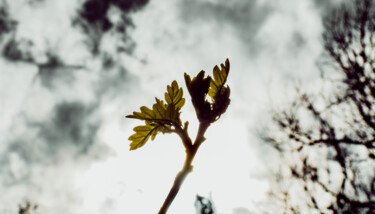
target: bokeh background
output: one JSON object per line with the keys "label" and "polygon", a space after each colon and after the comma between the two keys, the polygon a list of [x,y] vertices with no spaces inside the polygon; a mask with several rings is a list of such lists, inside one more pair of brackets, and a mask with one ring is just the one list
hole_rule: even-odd
{"label": "bokeh background", "polygon": [[[194,203],[196,194],[211,196],[218,213],[233,214],[259,213],[263,204],[267,202],[267,192],[271,190],[267,176],[276,155],[257,137],[257,132],[270,118],[270,109],[287,101],[296,83],[310,83],[319,80],[318,60],[322,52],[322,15],[340,1],[308,0],[236,0],[232,1],[216,0],[79,0],[2,0],[0,12],[1,49],[0,72],[0,213],[16,213],[20,202],[28,200],[39,204],[39,213],[76,214],[156,213],[163,201],[184,161],[184,149],[178,137],[173,135],[161,135],[137,151],[129,151],[129,137],[134,126],[141,123],[124,118],[142,105],[151,106],[155,96],[162,98],[167,85],[176,79],[184,89],[186,101],[190,98],[184,85],[183,74],[195,75],[202,69],[210,73],[215,65],[230,59],[231,67],[228,83],[231,88],[231,105],[221,119],[210,127],[206,135],[207,140],[202,146],[194,162],[194,171],[188,177],[170,209],[170,213],[190,214],[195,212]],[[187,101],[182,111],[182,119],[190,121],[190,132],[194,137],[197,127],[194,109]]]}

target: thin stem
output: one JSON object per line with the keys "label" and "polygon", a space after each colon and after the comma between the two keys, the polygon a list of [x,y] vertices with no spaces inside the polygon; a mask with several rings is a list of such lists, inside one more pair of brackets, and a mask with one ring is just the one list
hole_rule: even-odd
{"label": "thin stem", "polygon": [[175,198],[180,189],[181,186],[184,180],[188,174],[192,171],[193,167],[191,163],[192,163],[193,159],[192,157],[189,158],[187,154],[183,169],[178,173],[175,179],[172,187],[163,204],[158,213],[161,214],[166,214],[167,211],[169,207]]}
{"label": "thin stem", "polygon": [[193,145],[188,135],[186,129],[179,129],[178,133],[181,138],[186,149],[186,156],[184,164],[182,170],[177,174],[171,189],[168,194],[163,204],[158,213],[159,214],[165,214],[175,198],[179,191],[183,182],[188,174],[194,169],[192,163],[197,152],[200,146],[205,139],[204,135],[206,131],[210,124],[211,123],[200,123],[198,134]]}

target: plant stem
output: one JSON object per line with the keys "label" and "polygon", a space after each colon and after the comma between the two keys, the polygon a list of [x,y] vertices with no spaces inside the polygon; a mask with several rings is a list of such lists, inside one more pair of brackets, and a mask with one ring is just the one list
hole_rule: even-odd
{"label": "plant stem", "polygon": [[184,146],[188,145],[186,149],[186,156],[184,164],[182,170],[177,174],[172,187],[167,196],[163,204],[158,213],[159,214],[166,214],[167,211],[169,207],[172,203],[179,191],[186,177],[193,169],[192,161],[193,161],[196,154],[199,148],[199,147],[205,139],[204,134],[208,127],[209,127],[210,123],[200,123],[200,124],[197,136],[195,141],[193,145],[187,133],[187,131],[181,132],[179,134],[183,142]]}
{"label": "plant stem", "polygon": [[187,155],[183,169],[178,173],[175,179],[172,187],[161,208],[160,209],[158,214],[166,214],[167,211],[169,207],[175,198],[180,189],[181,186],[183,182],[186,177],[192,170],[193,166],[191,165],[193,158],[188,158],[188,155]]}

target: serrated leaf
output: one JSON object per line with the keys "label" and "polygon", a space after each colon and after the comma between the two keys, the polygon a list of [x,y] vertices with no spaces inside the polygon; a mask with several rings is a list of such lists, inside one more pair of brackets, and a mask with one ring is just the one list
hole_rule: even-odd
{"label": "serrated leaf", "polygon": [[135,119],[146,120],[157,122],[163,124],[169,123],[173,123],[180,124],[179,114],[179,110],[184,106],[185,100],[183,97],[183,90],[178,85],[176,81],[173,81],[172,84],[167,86],[167,91],[165,94],[166,105],[161,99],[155,98],[156,102],[151,110],[145,106],[140,107],[141,112],[135,112],[131,115],[127,115],[126,117]]}
{"label": "serrated leaf", "polygon": [[155,119],[155,114],[152,110],[145,106],[141,106],[140,108],[141,112],[135,112],[134,110],[133,115],[128,115],[125,117],[130,118],[139,119],[144,120]]}
{"label": "serrated leaf", "polygon": [[222,93],[222,89],[224,86],[224,85],[226,82],[230,66],[228,58],[225,63],[225,65],[221,64],[221,68],[220,68],[216,65],[213,70],[213,79],[211,79],[210,86],[208,93],[208,95],[213,99],[211,100],[215,100],[218,94]]}
{"label": "serrated leaf", "polygon": [[140,112],[134,111],[132,115],[128,115],[125,117],[130,118],[144,120],[146,124],[142,126],[138,126],[134,128],[135,133],[128,138],[132,141],[130,145],[130,150],[134,150],[142,146],[146,143],[148,139],[154,140],[156,136],[159,132],[165,133],[169,133],[174,131],[173,127],[181,127],[180,110],[183,106],[186,100],[183,97],[183,93],[182,88],[179,87],[176,81],[173,81],[172,84],[167,86],[167,91],[165,94],[166,103],[162,100],[155,98],[156,102],[153,104],[152,109],[145,106],[140,107]]}
{"label": "serrated leaf", "polygon": [[156,98],[156,102],[153,106],[153,109],[151,109],[145,106],[140,107],[141,112],[136,112],[134,111],[132,115],[128,115],[125,117],[130,118],[144,120],[148,121],[152,121],[157,122],[155,121],[164,122],[168,122],[163,120],[167,119],[165,118],[166,106],[163,101],[160,100]]}
{"label": "serrated leaf", "polygon": [[130,150],[134,150],[143,146],[148,140],[156,128],[150,125],[146,125],[142,126],[136,126],[133,130],[136,132],[127,139],[131,141],[132,141],[130,145]]}
{"label": "serrated leaf", "polygon": [[165,118],[169,120],[177,122],[179,114],[178,116],[178,112],[175,107],[173,103],[171,104],[170,104],[167,106]]}
{"label": "serrated leaf", "polygon": [[175,108],[177,109],[181,109],[183,106],[185,102],[185,100],[183,97],[183,92],[182,88],[179,88],[177,81],[173,81],[172,84],[167,86],[167,91],[165,94],[165,99],[168,105],[169,104],[174,104]]}
{"label": "serrated leaf", "polygon": [[155,98],[156,102],[153,106],[153,111],[155,115],[155,118],[160,119],[161,119],[165,118],[166,106],[163,101],[158,99],[159,98]]}
{"label": "serrated leaf", "polygon": [[[225,112],[230,102],[229,96],[230,92],[229,86],[225,86],[229,72],[230,65],[228,58],[225,63],[225,65],[221,63],[221,67],[215,66],[213,70],[213,79],[209,76],[205,77],[205,71],[200,71],[197,76],[192,79],[189,75],[185,73],[185,82],[192,99],[193,104],[199,121],[212,122],[216,121],[220,116],[221,114]],[[207,94],[211,97],[212,102],[206,100]]]}
{"label": "serrated leaf", "polygon": [[127,139],[133,142],[130,143],[130,150],[134,150],[139,148],[143,146],[149,139],[151,136],[151,140],[154,140],[156,136],[159,132],[166,133],[170,133],[171,131],[167,125],[163,125],[147,121],[146,120],[146,124],[141,126],[137,126],[132,129],[136,132]]}

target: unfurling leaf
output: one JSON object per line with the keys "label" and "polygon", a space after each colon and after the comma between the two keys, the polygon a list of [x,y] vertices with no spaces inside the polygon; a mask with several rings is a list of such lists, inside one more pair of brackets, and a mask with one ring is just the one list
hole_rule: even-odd
{"label": "unfurling leaf", "polygon": [[[229,95],[230,97],[230,90],[228,86],[225,86],[230,67],[229,60],[227,59],[224,66],[222,63],[220,68],[216,65],[213,70],[213,80],[210,76],[204,77],[205,73],[203,70],[195,77],[191,81],[191,77],[185,73],[185,81],[189,92],[192,98],[192,102],[194,106],[199,120],[212,123],[218,119],[226,110],[230,102]],[[208,94],[211,98],[212,102],[209,102],[206,98]]]}
{"label": "unfurling leaf", "polygon": [[155,112],[147,107],[145,106],[141,106],[143,107],[140,107],[141,112],[133,112],[133,115],[128,115],[125,117],[129,118],[145,120],[149,120],[156,119],[155,116]]}
{"label": "unfurling leaf", "polygon": [[134,111],[132,115],[127,115],[126,117],[145,121],[145,125],[141,126],[134,127],[135,134],[131,135],[128,139],[132,141],[130,145],[130,150],[134,150],[144,145],[151,136],[152,141],[159,132],[165,133],[169,133],[173,131],[172,127],[181,126],[180,111],[186,101],[183,97],[183,90],[178,85],[176,81],[173,81],[172,84],[167,86],[167,92],[165,93],[165,97],[166,103],[162,100],[155,98],[156,102],[151,109],[145,106],[140,107],[140,112]]}
{"label": "unfurling leaf", "polygon": [[138,119],[147,121],[151,121],[156,123],[173,125],[176,124],[182,124],[179,118],[180,112],[179,112],[181,108],[184,104],[186,100],[182,97],[183,93],[182,88],[178,88],[178,85],[176,81],[173,81],[171,87],[169,84],[167,87],[167,91],[165,94],[165,98],[168,104],[164,104],[164,101],[157,98],[155,98],[156,102],[151,109],[145,106],[140,107],[141,112],[136,112],[134,111],[132,115],[128,115],[125,117],[129,118]]}
{"label": "unfurling leaf", "polygon": [[205,121],[209,120],[211,107],[210,108],[210,104],[206,99],[207,94],[209,89],[211,79],[208,75],[208,77],[204,77],[206,73],[202,70],[198,75],[191,80],[191,77],[187,74],[185,72],[185,79],[186,85],[191,96],[192,102],[194,107],[196,111],[197,116],[200,121],[207,120]]}
{"label": "unfurling leaf", "polygon": [[213,101],[212,112],[213,119],[216,120],[225,112],[230,103],[230,90],[229,86],[225,86],[228,74],[229,74],[230,64],[228,59],[226,59],[225,64],[226,65],[221,64],[221,69],[217,66],[214,67],[213,72],[214,79],[211,79],[209,92],[208,93],[210,97],[211,97]]}
{"label": "unfurling leaf", "polygon": [[146,123],[146,125],[138,126],[136,126],[133,130],[136,132],[128,138],[131,142],[132,141],[130,145],[130,150],[134,150],[143,146],[148,140],[151,136],[151,140],[154,140],[156,136],[156,135],[159,131],[166,132],[167,132],[167,127],[164,126],[159,124],[153,123]]}
{"label": "unfurling leaf", "polygon": [[128,138],[128,139],[133,142],[130,145],[130,150],[134,150],[138,148],[143,146],[147,141],[150,137],[155,128],[155,127],[144,125],[146,126],[136,126],[133,130],[136,132]]}
{"label": "unfurling leaf", "polygon": [[155,114],[155,118],[159,119],[163,119],[165,116],[166,110],[166,106],[163,101],[158,99],[159,98],[155,98],[156,102],[153,106],[153,111]]}
{"label": "unfurling leaf", "polygon": [[168,104],[174,104],[176,110],[177,109],[181,109],[183,106],[185,102],[185,100],[183,97],[183,92],[182,88],[179,88],[177,82],[173,80],[172,84],[167,86],[167,91],[165,94],[165,99]]}
{"label": "unfurling leaf", "polygon": [[211,79],[210,86],[208,93],[208,95],[213,99],[211,100],[215,100],[217,96],[223,93],[223,89],[224,85],[226,82],[230,66],[228,58],[225,63],[225,65],[221,64],[221,69],[216,65],[213,70],[213,73],[214,79]]}

